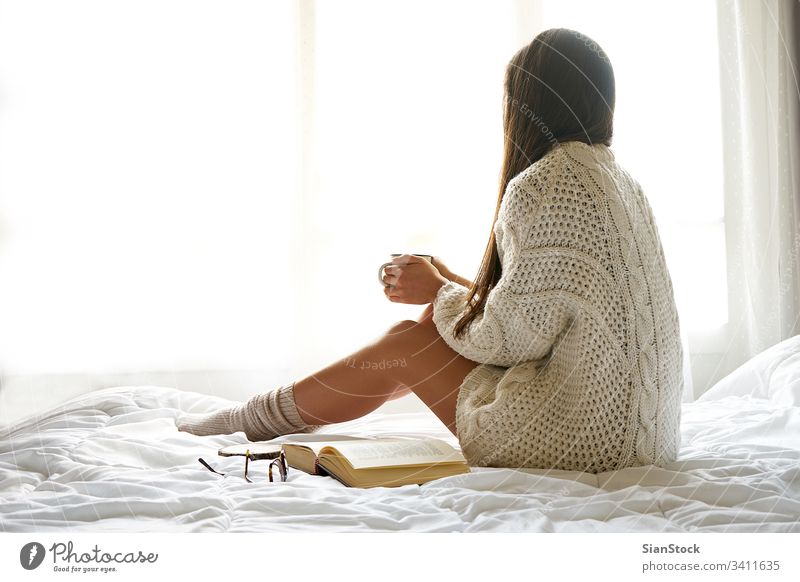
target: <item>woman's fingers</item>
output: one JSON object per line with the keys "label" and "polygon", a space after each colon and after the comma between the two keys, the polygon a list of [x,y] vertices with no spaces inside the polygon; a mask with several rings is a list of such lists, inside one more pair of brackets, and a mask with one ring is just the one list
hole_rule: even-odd
{"label": "woman's fingers", "polygon": [[384,293],[388,299],[394,302],[403,302],[404,290],[397,285],[402,272],[402,268],[398,266],[387,266],[384,270],[384,274],[383,281],[385,282]]}
{"label": "woman's fingers", "polygon": [[392,261],[395,265],[402,266],[425,261],[427,260],[413,255],[408,254],[404,254],[399,256],[392,259]]}
{"label": "woman's fingers", "polygon": [[398,279],[399,279],[400,267],[388,266],[384,268],[384,273],[383,280],[386,285],[390,285],[392,286],[396,285]]}
{"label": "woman's fingers", "polygon": [[384,287],[384,293],[385,295],[389,300],[394,302],[398,299],[399,295],[398,295],[393,287]]}

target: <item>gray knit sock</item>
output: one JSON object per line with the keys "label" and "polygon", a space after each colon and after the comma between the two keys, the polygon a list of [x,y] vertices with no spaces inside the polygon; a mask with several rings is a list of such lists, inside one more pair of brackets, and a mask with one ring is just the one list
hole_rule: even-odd
{"label": "gray knit sock", "polygon": [[285,434],[305,432],[313,432],[319,425],[307,425],[300,416],[295,404],[293,392],[294,382],[275,390],[254,396],[242,405],[207,414],[186,414],[179,417],[176,422],[178,430],[202,436],[221,434],[229,434],[242,430],[250,441],[259,441],[268,440]]}

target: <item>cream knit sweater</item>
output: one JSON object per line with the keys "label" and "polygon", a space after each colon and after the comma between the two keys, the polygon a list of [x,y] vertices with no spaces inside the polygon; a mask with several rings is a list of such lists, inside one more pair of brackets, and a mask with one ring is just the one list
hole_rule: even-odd
{"label": "cream knit sweater", "polygon": [[680,405],[683,383],[681,342],[672,286],[652,212],[639,184],[616,161],[609,147],[573,141],[555,145],[548,153],[509,182],[494,229],[503,275],[487,297],[484,313],[473,320],[459,340],[452,337],[453,327],[465,310],[466,287],[454,282],[444,284],[435,297],[433,321],[447,344],[467,358],[480,363],[461,383],[456,406],[456,428],[462,451],[472,466],[550,468],[596,472],[648,464],[662,465],[675,460],[680,440]]}

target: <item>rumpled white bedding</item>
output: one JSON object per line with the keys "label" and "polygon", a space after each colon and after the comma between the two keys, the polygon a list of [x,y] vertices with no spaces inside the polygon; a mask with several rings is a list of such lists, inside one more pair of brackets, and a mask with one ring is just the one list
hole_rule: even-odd
{"label": "rumpled white bedding", "polygon": [[[721,382],[696,402],[683,404],[682,426],[683,440],[679,460],[666,468],[642,467],[596,475],[563,471],[474,468],[471,473],[398,488],[350,489],[331,479],[290,470],[288,482],[268,483],[265,476],[266,461],[256,461],[252,467],[262,480],[252,485],[242,480],[243,459],[217,457],[218,447],[246,441],[243,434],[202,437],[177,432],[173,421],[178,413],[211,411],[231,403],[215,397],[157,387],[122,387],[92,392],[0,432],[0,530],[8,532],[39,531],[399,531],[671,532],[676,531],[759,532],[800,532],[800,336],[772,348]],[[351,422],[323,427],[321,433],[431,435],[459,444],[432,413],[375,414]],[[210,473],[196,461],[201,456],[230,475],[223,477]]]}

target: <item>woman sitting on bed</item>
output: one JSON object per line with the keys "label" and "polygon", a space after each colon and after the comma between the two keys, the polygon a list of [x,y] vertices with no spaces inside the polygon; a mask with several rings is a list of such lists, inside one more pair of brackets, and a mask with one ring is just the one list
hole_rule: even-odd
{"label": "woman sitting on bed", "polygon": [[[313,431],[319,425],[348,421],[367,414],[385,402],[413,391],[457,437],[463,453],[472,466],[548,468],[594,472],[674,461],[679,443],[680,397],[682,390],[682,350],[672,287],[652,212],[640,186],[617,162],[611,149],[615,88],[613,70],[603,50],[589,38],[569,29],[547,29],[516,53],[506,69],[504,113],[505,152],[493,229],[475,282],[453,274],[442,261],[404,255],[384,270],[385,296],[395,303],[428,304],[418,321],[399,321],[373,342],[305,378],[254,397],[241,406],[206,415],[188,415],[178,420],[178,429],[201,435],[244,431],[250,440],[267,440],[282,434]],[[404,358],[406,367],[369,365]]]}

